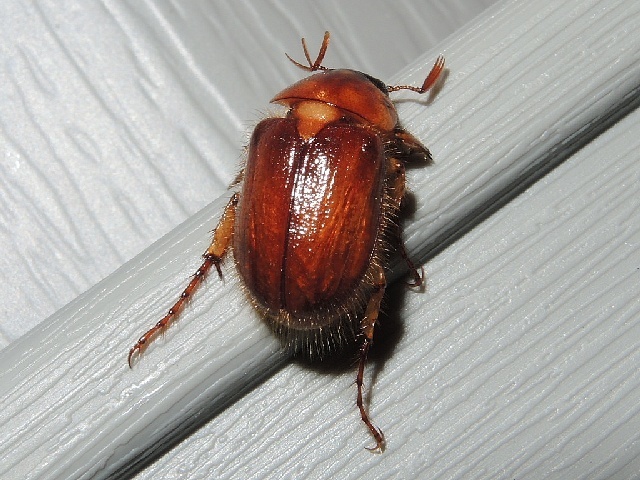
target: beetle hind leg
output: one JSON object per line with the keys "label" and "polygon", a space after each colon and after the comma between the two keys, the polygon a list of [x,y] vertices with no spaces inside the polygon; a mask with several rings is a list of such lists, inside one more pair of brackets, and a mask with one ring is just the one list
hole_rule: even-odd
{"label": "beetle hind leg", "polygon": [[382,267],[377,267],[376,275],[373,293],[369,301],[363,318],[361,322],[361,332],[364,338],[360,350],[359,356],[358,371],[356,379],[357,391],[357,404],[362,420],[365,424],[376,442],[376,446],[372,448],[366,448],[373,452],[383,452],[385,448],[385,439],[382,431],[372,423],[369,416],[364,407],[363,396],[363,388],[364,368],[366,363],[369,350],[372,344],[375,325],[379,316],[380,306],[386,287],[386,279]]}
{"label": "beetle hind leg", "polygon": [[232,238],[235,220],[235,210],[239,200],[239,195],[235,193],[225,208],[221,219],[214,231],[211,243],[203,256],[204,261],[195,273],[187,286],[173,306],[169,309],[164,317],[155,325],[140,337],[136,343],[131,349],[128,356],[128,363],[131,368],[134,356],[140,355],[153,339],[158,335],[164,332],[178,316],[188,301],[202,282],[213,266],[221,279],[222,273],[220,266],[221,261],[229,246]]}

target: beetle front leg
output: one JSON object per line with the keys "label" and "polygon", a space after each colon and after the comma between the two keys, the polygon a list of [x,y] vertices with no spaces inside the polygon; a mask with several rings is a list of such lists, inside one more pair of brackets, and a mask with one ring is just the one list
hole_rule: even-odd
{"label": "beetle front leg", "polygon": [[372,344],[375,325],[379,316],[380,306],[386,287],[386,279],[382,267],[377,267],[374,289],[373,293],[369,301],[363,318],[361,322],[361,332],[364,338],[360,350],[358,371],[356,379],[357,391],[357,405],[361,415],[362,420],[368,428],[376,442],[376,447],[366,449],[373,451],[383,452],[385,447],[385,441],[384,436],[381,430],[373,425],[364,407],[363,398],[363,384],[364,370],[369,350]]}
{"label": "beetle front leg", "polygon": [[232,197],[227,205],[219,222],[213,233],[211,244],[203,255],[204,261],[176,302],[162,319],[144,334],[143,334],[129,352],[128,359],[129,366],[132,367],[132,361],[135,354],[140,355],[152,340],[160,333],[164,332],[177,317],[183,309],[186,303],[202,282],[213,265],[222,279],[220,263],[230,244],[233,234],[235,219],[235,212],[240,196],[236,193]]}
{"label": "beetle front leg", "polygon": [[405,162],[414,161],[419,161],[426,162],[427,165],[431,165],[433,161],[430,151],[413,135],[401,128],[397,128],[394,132],[394,140],[397,151],[397,155]]}

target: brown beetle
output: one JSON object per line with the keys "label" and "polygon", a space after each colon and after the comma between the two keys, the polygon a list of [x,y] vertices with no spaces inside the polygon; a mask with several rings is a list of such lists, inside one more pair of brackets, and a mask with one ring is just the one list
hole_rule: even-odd
{"label": "brown beetle", "polygon": [[179,299],[161,320],[138,340],[129,353],[128,363],[175,319],[213,266],[222,277],[221,259],[231,246],[239,274],[252,303],[289,349],[318,355],[352,337],[361,341],[357,379],[357,404],[361,417],[376,441],[374,450],[383,451],[385,443],[383,434],[370,420],[362,401],[363,373],[386,285],[385,270],[392,247],[398,245],[413,274],[415,284],[420,285],[422,278],[405,255],[396,220],[405,191],[405,163],[412,159],[431,161],[430,153],[418,140],[399,126],[396,111],[387,93],[405,88],[423,94],[434,85],[444,67],[444,59],[439,57],[421,87],[387,85],[371,76],[352,70],[327,68],[321,65],[329,43],[329,35],[326,31],[318,57],[312,62],[303,38],[302,44],[309,67],[287,58],[306,71],[321,71],[283,90],[272,101],[290,108],[284,118],[268,118],[258,124],[251,137],[246,165],[241,175],[242,191],[232,196],[213,234],[212,242],[203,256],[204,261]]}

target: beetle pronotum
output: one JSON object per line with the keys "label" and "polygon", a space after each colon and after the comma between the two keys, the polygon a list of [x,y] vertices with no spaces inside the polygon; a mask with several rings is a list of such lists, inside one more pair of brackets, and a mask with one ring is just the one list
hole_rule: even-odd
{"label": "beetle pronotum", "polygon": [[357,376],[357,405],[362,419],[376,441],[375,451],[384,451],[384,434],[371,421],[364,407],[362,395],[364,370],[386,286],[385,270],[392,247],[399,247],[413,275],[414,283],[419,286],[423,279],[404,253],[397,218],[405,190],[405,164],[411,160],[432,161],[428,149],[399,125],[397,113],[388,93],[403,89],[423,94],[435,84],[444,68],[444,59],[439,57],[420,88],[405,85],[389,86],[367,74],[347,69],[330,69],[321,65],[329,43],[329,35],[326,31],[318,56],[312,62],[304,38],[302,44],[308,67],[287,56],[297,67],[316,73],[279,92],[271,101],[289,107],[285,116],[264,119],[255,127],[249,144],[246,164],[241,175],[241,192],[232,195],[214,232],[203,262],[178,300],[157,324],[140,337],[129,353],[128,363],[174,321],[213,266],[222,278],[221,260],[231,248],[239,275],[251,302],[289,349],[319,355],[352,336],[360,343]]}

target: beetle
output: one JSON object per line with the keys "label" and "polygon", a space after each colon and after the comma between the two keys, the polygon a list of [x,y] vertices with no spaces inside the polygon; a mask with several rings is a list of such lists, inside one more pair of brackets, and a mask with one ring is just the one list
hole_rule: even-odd
{"label": "beetle", "polygon": [[176,319],[213,266],[222,279],[221,262],[227,252],[232,251],[238,273],[252,304],[289,349],[311,355],[321,355],[351,339],[359,342],[359,359],[356,379],[358,408],[362,419],[376,442],[375,451],[383,452],[385,445],[384,434],[370,419],[363,402],[363,375],[387,282],[385,273],[393,247],[398,247],[413,276],[413,285],[420,285],[423,279],[405,253],[397,218],[405,192],[405,165],[412,160],[432,161],[429,150],[416,138],[399,125],[397,112],[389,96],[390,92],[406,89],[423,95],[435,84],[444,68],[444,58],[439,56],[420,88],[405,85],[389,86],[369,75],[350,69],[331,69],[322,65],[331,34],[327,31],[315,61],[311,60],[304,37],[302,44],[308,67],[286,56],[295,65],[314,74],[282,90],[271,101],[289,108],[284,116],[264,119],[254,129],[248,146],[246,164],[239,177],[241,191],[232,195],[213,234],[212,241],[203,256],[203,262],[177,301],[160,321],[139,338],[128,354],[129,367],[151,341]]}

